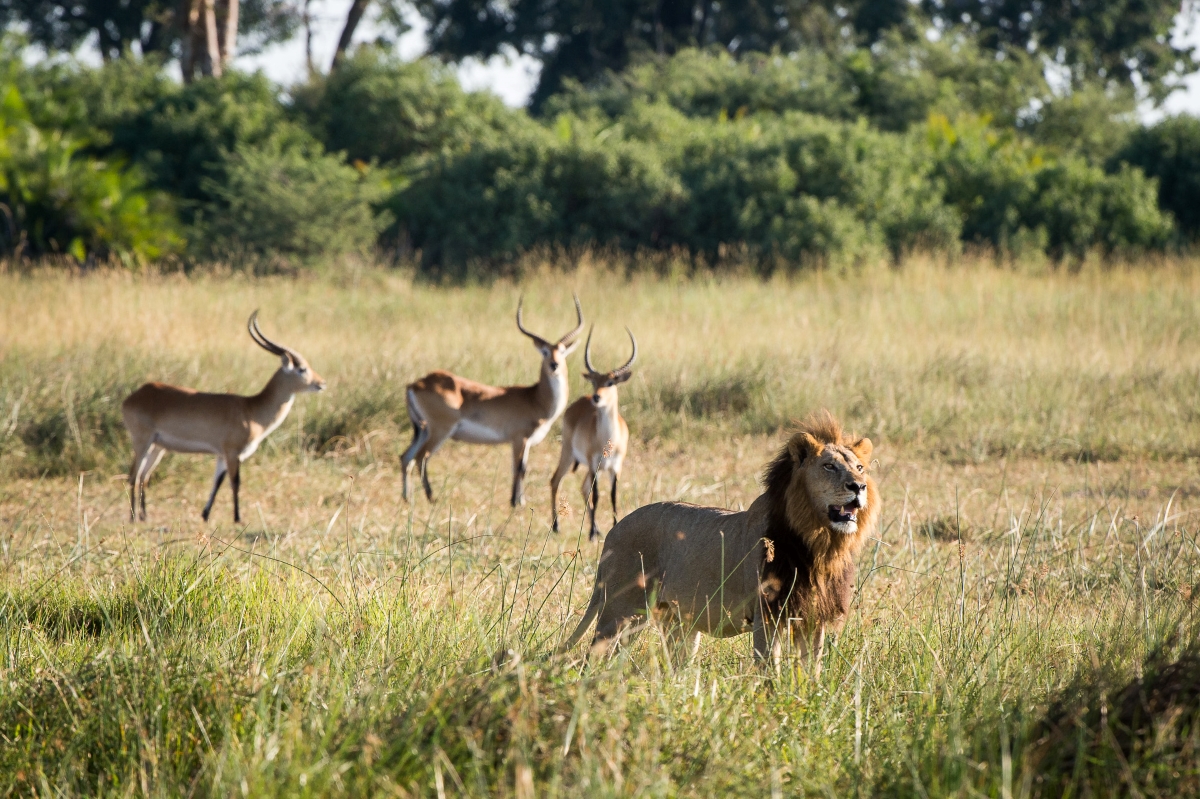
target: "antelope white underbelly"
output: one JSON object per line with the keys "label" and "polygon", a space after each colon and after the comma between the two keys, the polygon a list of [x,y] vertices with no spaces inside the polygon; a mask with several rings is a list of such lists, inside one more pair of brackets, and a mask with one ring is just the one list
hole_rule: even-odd
{"label": "antelope white underbelly", "polygon": [[509,441],[508,436],[484,424],[468,419],[463,417],[455,426],[451,435],[453,439],[464,443],[483,444],[499,444]]}
{"label": "antelope white underbelly", "polygon": [[180,453],[205,453],[220,454],[218,449],[210,442],[191,440],[159,431],[155,435],[153,443],[169,451]]}

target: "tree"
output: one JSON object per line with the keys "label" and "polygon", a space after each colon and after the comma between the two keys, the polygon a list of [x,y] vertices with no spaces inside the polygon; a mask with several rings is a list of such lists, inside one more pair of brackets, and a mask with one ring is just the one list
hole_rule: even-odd
{"label": "tree", "polygon": [[1172,89],[1166,79],[1173,74],[1188,74],[1197,68],[1191,47],[1178,47],[1170,41],[1176,17],[1182,13],[1194,16],[1195,10],[1179,0],[940,0],[923,0],[923,8],[941,28],[967,26],[983,46],[998,50],[1013,48],[1040,54],[1068,68],[1076,84],[1099,78],[1102,82],[1139,83],[1147,87],[1154,98],[1161,101]]}
{"label": "tree", "polygon": [[805,43],[832,46],[848,39],[873,41],[884,31],[909,19],[908,0],[747,0],[738,3],[709,0],[514,0],[501,4],[490,0],[416,0],[417,8],[428,21],[430,51],[453,60],[473,56],[486,58],[512,49],[539,59],[543,65],[541,79],[530,103],[537,109],[569,79],[587,82],[609,71],[620,71],[640,55],[670,55],[685,47],[719,45],[732,52],[792,50]]}
{"label": "tree", "polygon": [[296,29],[300,14],[291,0],[0,0],[0,29],[18,23],[25,25],[30,40],[52,52],[73,52],[94,32],[102,58],[107,62],[137,49],[143,55],[179,56],[185,82],[198,74],[219,75],[239,50],[239,33],[244,43],[240,52],[254,51],[272,42],[286,40]]}

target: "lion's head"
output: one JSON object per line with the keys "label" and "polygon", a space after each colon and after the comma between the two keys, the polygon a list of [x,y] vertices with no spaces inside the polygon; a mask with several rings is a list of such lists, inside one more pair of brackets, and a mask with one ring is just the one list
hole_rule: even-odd
{"label": "lion's head", "polygon": [[854,549],[875,525],[880,503],[877,489],[869,473],[869,463],[873,446],[868,438],[855,439],[843,433],[841,426],[828,411],[820,411],[802,423],[767,469],[765,481],[774,509],[786,518],[789,527],[801,536],[816,554],[833,554],[838,551]]}

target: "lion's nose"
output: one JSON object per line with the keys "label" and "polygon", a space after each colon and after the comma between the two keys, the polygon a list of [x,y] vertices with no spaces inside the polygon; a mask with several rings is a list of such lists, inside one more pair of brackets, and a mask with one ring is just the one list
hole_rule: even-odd
{"label": "lion's nose", "polygon": [[855,481],[852,481],[846,484],[846,488],[856,494],[858,494],[864,491],[867,486],[863,483]]}

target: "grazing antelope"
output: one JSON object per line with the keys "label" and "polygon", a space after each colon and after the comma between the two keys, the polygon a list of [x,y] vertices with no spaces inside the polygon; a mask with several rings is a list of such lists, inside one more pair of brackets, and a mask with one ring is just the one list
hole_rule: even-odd
{"label": "grazing antelope", "polygon": [[583,376],[593,384],[593,394],[578,399],[565,411],[563,424],[562,449],[558,466],[550,481],[553,530],[558,533],[557,494],[560,482],[569,470],[574,471],[581,464],[586,464],[588,472],[582,484],[582,492],[585,505],[590,511],[589,541],[600,535],[595,519],[599,496],[598,487],[599,474],[606,473],[612,477],[610,492],[615,525],[617,513],[617,497],[618,481],[628,443],[628,427],[618,410],[618,385],[631,378],[631,368],[637,356],[638,348],[635,336],[626,328],[632,343],[632,356],[623,366],[605,373],[597,372],[590,359],[591,330],[588,335],[584,356],[586,371]]}
{"label": "grazing antelope", "polygon": [[217,492],[228,472],[230,478],[235,523],[240,522],[239,503],[240,463],[252,455],[267,436],[282,424],[291,409],[296,393],[324,390],[325,382],[298,352],[270,341],[259,329],[256,310],[248,320],[249,335],[260,347],[281,358],[282,364],[259,394],[251,396],[208,393],[157,383],[145,384],[131,394],[122,404],[124,422],[131,436],[134,455],[129,477],[132,521],[135,516],[137,495],[140,490],[141,520],[146,518],[145,486],[151,473],[167,451],[185,453],[213,453],[216,457],[216,470],[211,493],[201,515],[207,521]]}
{"label": "grazing antelope", "polygon": [[522,303],[517,304],[516,323],[520,332],[529,337],[542,356],[539,382],[529,386],[495,387],[482,384],[439,369],[406,386],[408,412],[413,425],[414,439],[401,458],[404,499],[409,499],[408,474],[409,466],[415,458],[427,498],[432,501],[433,495],[427,472],[428,460],[447,439],[476,444],[511,443],[513,463],[512,506],[523,504],[523,483],[529,449],[543,440],[551,427],[566,408],[569,390],[566,359],[575,347],[584,323],[578,298],[573,295],[578,324],[554,344],[527,330],[522,323]]}

